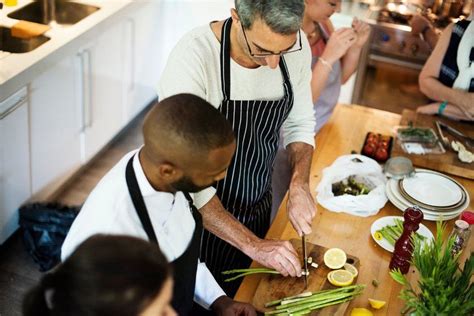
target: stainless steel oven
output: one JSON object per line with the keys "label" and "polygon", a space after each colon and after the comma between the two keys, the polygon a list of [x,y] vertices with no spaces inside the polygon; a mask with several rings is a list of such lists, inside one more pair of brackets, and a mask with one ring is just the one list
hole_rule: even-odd
{"label": "stainless steel oven", "polygon": [[428,102],[427,98],[420,92],[418,84],[418,76],[431,51],[430,47],[421,37],[411,35],[409,26],[382,22],[378,21],[372,25],[373,29],[369,43],[362,54],[363,57],[359,65],[353,96],[353,103],[360,104],[397,113],[401,113],[406,108],[413,109]]}

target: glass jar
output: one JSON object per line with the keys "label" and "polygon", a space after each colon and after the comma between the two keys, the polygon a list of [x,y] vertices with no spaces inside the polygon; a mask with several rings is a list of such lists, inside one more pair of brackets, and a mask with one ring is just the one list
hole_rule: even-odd
{"label": "glass jar", "polygon": [[469,240],[470,234],[470,226],[466,221],[462,220],[456,220],[454,225],[453,230],[450,235],[450,238],[454,236],[454,242],[451,250],[451,254],[454,256],[463,250],[466,246]]}

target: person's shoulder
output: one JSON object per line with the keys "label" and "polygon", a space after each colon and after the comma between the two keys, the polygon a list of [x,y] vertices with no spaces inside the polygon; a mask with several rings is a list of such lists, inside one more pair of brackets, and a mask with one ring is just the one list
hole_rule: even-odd
{"label": "person's shoulder", "polygon": [[296,71],[300,71],[306,68],[311,69],[311,48],[307,39],[304,32],[301,29],[300,33],[301,37],[301,50],[291,53],[284,55],[285,61],[287,64],[290,72]]}
{"label": "person's shoulder", "polygon": [[211,28],[209,24],[206,24],[193,29],[187,33],[180,39],[176,45],[175,50],[184,54],[189,53],[193,51],[196,52],[205,53],[211,50],[215,45],[216,40]]}

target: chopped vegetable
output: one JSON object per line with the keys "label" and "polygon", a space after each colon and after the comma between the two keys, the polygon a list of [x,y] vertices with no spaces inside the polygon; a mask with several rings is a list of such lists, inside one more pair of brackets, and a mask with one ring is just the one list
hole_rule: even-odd
{"label": "chopped vegetable", "polygon": [[[381,240],[380,237],[381,236],[385,239],[394,247],[395,243],[401,235],[403,231],[403,221],[399,219],[394,219],[395,225],[388,225],[379,230],[374,233],[374,238],[377,240]],[[426,239],[427,238],[417,233],[415,233],[415,238],[422,240]]]}
{"label": "chopped vegetable", "polygon": [[318,268],[319,266],[317,263],[313,262],[312,261],[311,266],[314,268]]}
{"label": "chopped vegetable", "polygon": [[351,176],[339,182],[333,183],[332,186],[332,191],[335,196],[338,196],[346,194],[355,195],[363,195],[368,194],[371,190],[368,186],[363,183],[357,182],[354,177],[355,176]]}
{"label": "chopped vegetable", "polygon": [[[307,314],[314,310],[320,309],[327,306],[344,303],[351,300],[362,293],[366,285],[354,285],[336,289],[313,292],[309,296],[299,297],[295,296],[274,301],[265,304],[265,308],[274,307],[276,308],[274,310],[265,312],[265,315],[298,315],[306,313]],[[289,300],[293,300],[290,303]]]}
{"label": "chopped vegetable", "polygon": [[254,274],[261,274],[259,273],[268,274],[280,274],[279,272],[273,269],[267,268],[250,268],[246,269],[237,269],[225,271],[221,273],[225,275],[232,274],[238,274],[234,276],[224,280],[224,282],[229,282],[237,279],[244,276]]}

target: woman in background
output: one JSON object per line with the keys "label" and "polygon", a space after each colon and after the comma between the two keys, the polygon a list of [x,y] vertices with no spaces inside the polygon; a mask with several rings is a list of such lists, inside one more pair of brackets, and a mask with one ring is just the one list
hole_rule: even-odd
{"label": "woman in background", "polygon": [[419,76],[419,81],[420,89],[424,94],[435,102],[418,108],[416,112],[420,113],[434,115],[434,114],[443,115],[456,120],[463,120],[474,121],[474,22],[472,22],[474,7],[469,18],[447,26],[440,36],[435,48],[424,66]]}
{"label": "woman in background", "polygon": [[[354,17],[351,28],[345,27],[335,30],[330,18],[332,14],[340,11],[341,0],[305,0],[305,9],[302,28],[308,39],[312,52],[312,77],[311,84],[316,122],[315,133],[317,134],[329,119],[337,103],[341,89],[341,85],[348,81],[357,69],[361,52],[370,35],[370,26]],[[289,186],[291,169],[289,165],[286,150],[280,146],[275,162],[272,181],[273,196],[272,205],[272,218],[278,209]]]}
{"label": "woman in background", "polygon": [[309,41],[312,51],[312,64],[313,74],[311,84],[316,120],[316,134],[328,120],[333,111],[339,97],[341,85],[348,81],[357,68],[361,52],[370,35],[370,26],[354,17],[351,28],[345,27],[335,30],[330,18],[335,12],[339,12],[341,3],[340,0],[305,0],[306,5],[302,27]]}
{"label": "woman in background", "polygon": [[117,236],[95,235],[84,242],[76,249],[70,257],[51,272],[44,275],[38,285],[33,288],[26,294],[23,304],[23,315],[28,316],[41,316],[45,315],[72,316],[78,315],[117,316],[172,316],[176,315],[170,304],[172,293],[172,280],[170,266],[157,246],[137,238],[125,236]]}

